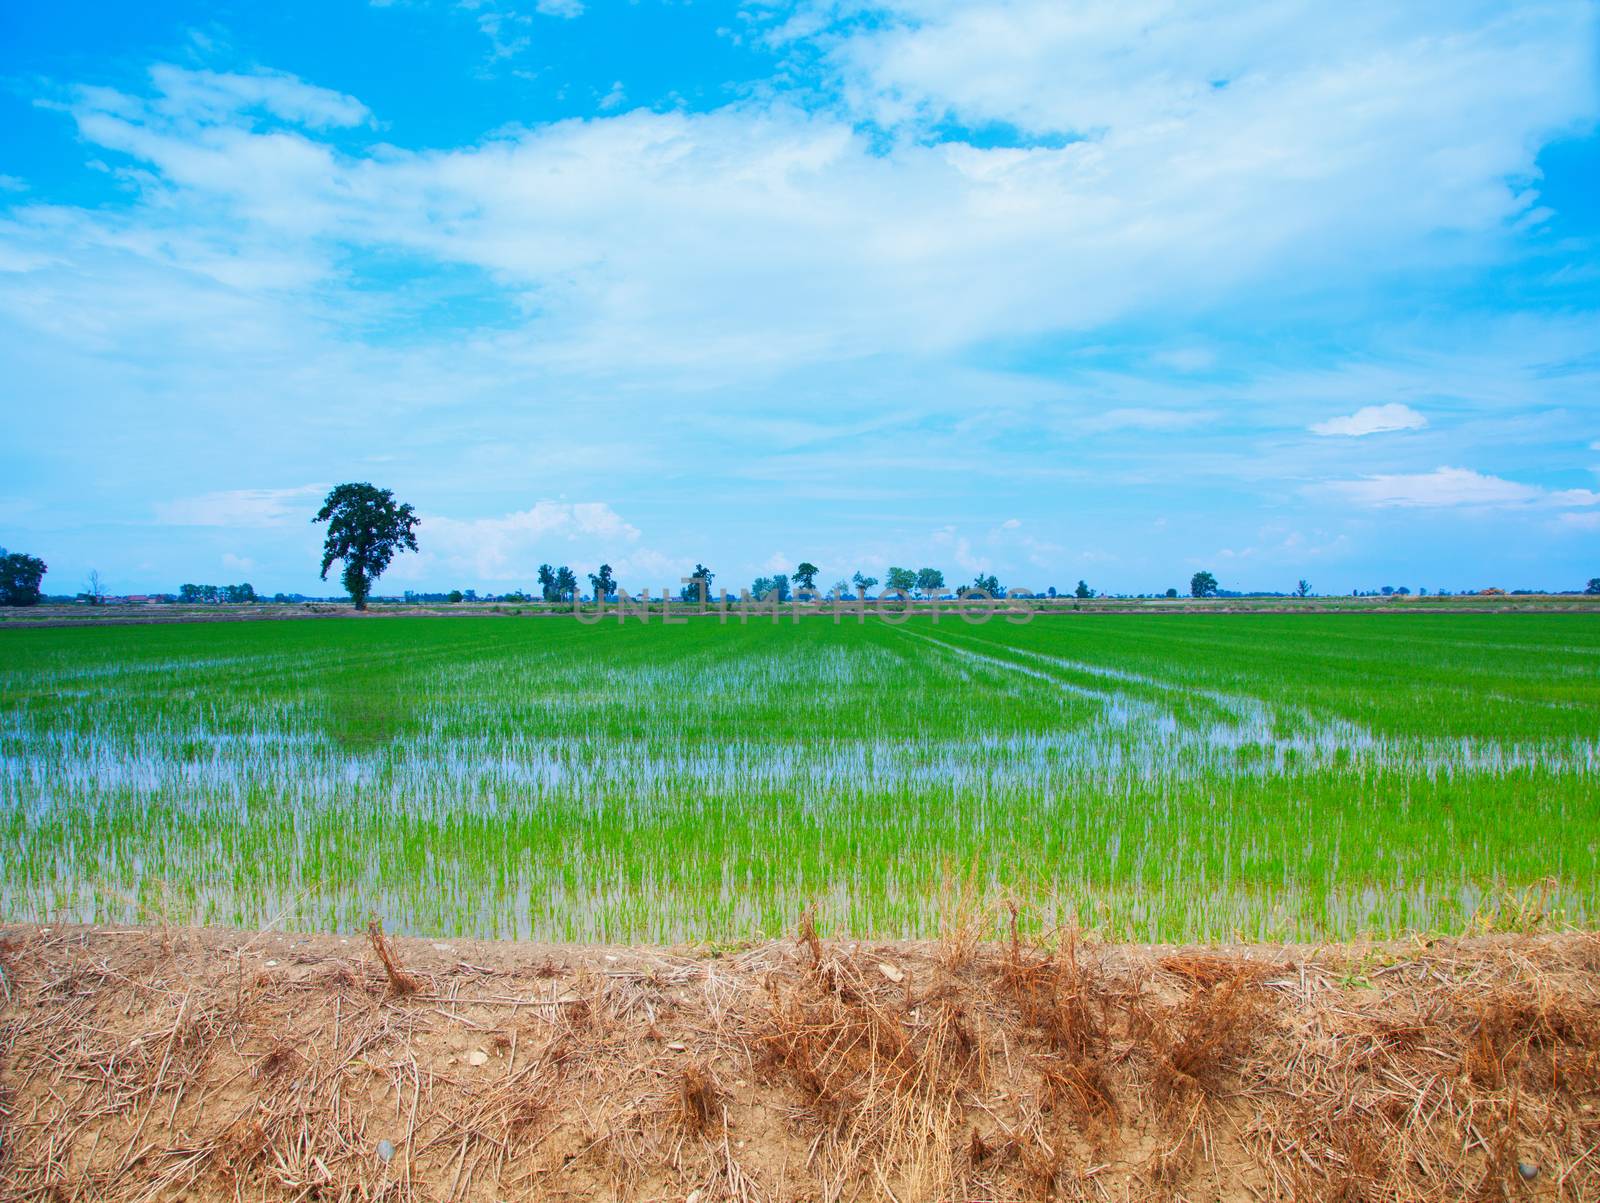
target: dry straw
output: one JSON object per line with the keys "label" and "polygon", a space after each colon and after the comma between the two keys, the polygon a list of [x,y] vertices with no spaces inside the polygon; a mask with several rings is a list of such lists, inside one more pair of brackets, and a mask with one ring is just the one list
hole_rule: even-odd
{"label": "dry straw", "polygon": [[1600,937],[1582,933],[1315,949],[1162,950],[1097,944],[1070,930],[1038,942],[971,943],[953,922],[945,942],[875,946],[829,940],[806,914],[794,939],[715,958],[652,951],[395,941],[374,921],[367,944],[326,938],[98,929],[14,930],[0,945],[0,1196],[8,1200],[490,1200],[507,1198],[681,1200],[1207,1199],[1324,1200],[1597,1199],[1600,1188]]}

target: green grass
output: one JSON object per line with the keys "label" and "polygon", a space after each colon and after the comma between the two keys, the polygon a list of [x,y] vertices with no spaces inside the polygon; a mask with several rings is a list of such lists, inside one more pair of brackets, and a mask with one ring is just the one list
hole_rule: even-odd
{"label": "green grass", "polygon": [[0,631],[0,916],[15,919],[137,919],[354,928],[374,909],[395,929],[427,934],[664,941],[753,937],[785,931],[809,899],[830,929],[883,937],[933,935],[950,877],[968,878],[985,897],[1017,896],[1038,925],[1072,921],[1133,939],[1317,938],[1460,928],[1510,915],[1532,890],[1560,920],[1590,924],[1600,912],[1600,623],[1592,616],[1172,616],[1043,617],[1028,625],[806,621],[585,626],[567,619],[383,619]]}

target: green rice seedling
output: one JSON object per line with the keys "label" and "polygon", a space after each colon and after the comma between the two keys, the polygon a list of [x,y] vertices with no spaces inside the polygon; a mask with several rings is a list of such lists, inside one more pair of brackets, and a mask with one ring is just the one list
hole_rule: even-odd
{"label": "green rice seedling", "polygon": [[1528,923],[1593,924],[1600,899],[1600,623],[1591,615],[1081,615],[970,625],[951,619],[721,623],[713,613],[680,625],[483,618],[0,630],[0,917],[131,922],[157,908],[169,921],[362,930],[371,911],[400,933],[620,941],[730,941],[782,934],[810,901],[822,932],[887,938],[949,935],[951,866],[959,866],[964,911],[1000,933],[995,901],[1014,897],[1039,931],[1074,926],[1137,940],[1318,939]]}

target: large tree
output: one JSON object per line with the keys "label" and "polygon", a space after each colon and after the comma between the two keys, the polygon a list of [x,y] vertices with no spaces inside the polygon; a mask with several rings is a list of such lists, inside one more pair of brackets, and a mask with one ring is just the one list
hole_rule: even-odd
{"label": "large tree", "polygon": [[596,573],[588,574],[595,600],[600,601],[608,600],[616,594],[618,587],[612,568],[609,564],[602,564]]}
{"label": "large tree", "polygon": [[41,559],[22,553],[7,553],[4,548],[0,548],[0,605],[13,606],[28,606],[37,605],[41,599],[40,585],[48,567]]}
{"label": "large tree", "polygon": [[681,590],[680,595],[681,600],[686,603],[698,602],[703,605],[710,601],[711,593],[711,585],[715,574],[702,564],[697,563],[695,570]]}
{"label": "large tree", "polygon": [[785,603],[791,599],[790,577],[780,573],[770,577],[757,577],[753,583],[752,588],[753,599],[763,602],[767,597],[775,594],[776,602]]}
{"label": "large tree", "polygon": [[933,597],[943,592],[945,588],[945,580],[942,571],[934,568],[924,567],[917,572],[915,583],[916,589],[926,597]]}
{"label": "large tree", "polygon": [[975,577],[974,582],[969,586],[962,586],[958,592],[962,596],[968,596],[976,593],[980,593],[991,599],[998,599],[1004,597],[1004,591],[996,575],[992,573],[986,575],[979,572]]}
{"label": "large tree", "polygon": [[889,567],[886,573],[885,583],[886,589],[908,594],[917,587],[918,574],[915,570],[897,567]]}
{"label": "large tree", "polygon": [[391,491],[377,488],[367,482],[340,484],[329,492],[313,523],[328,523],[320,578],[326,580],[329,569],[335,560],[343,561],[342,582],[358,610],[365,610],[373,583],[386,570],[395,554],[403,550],[417,551],[415,528],[420,523],[410,504],[396,503]]}
{"label": "large tree", "polygon": [[1589,580],[1584,593],[1591,595],[1600,595],[1600,576]]}
{"label": "large tree", "polygon": [[852,577],[852,582],[859,594],[864,595],[879,583],[878,578],[856,571]]}
{"label": "large tree", "polygon": [[578,584],[577,578],[573,570],[568,566],[563,565],[556,570],[555,579],[555,588],[558,601],[565,602],[575,601]]}
{"label": "large tree", "polygon": [[1088,586],[1085,580],[1080,579],[1074,591],[1074,595],[1079,599],[1092,599],[1094,596],[1094,590]]}
{"label": "large tree", "polygon": [[797,567],[793,575],[793,580],[797,586],[809,591],[815,591],[815,578],[820,569],[808,561],[802,561]]}
{"label": "large tree", "polygon": [[1219,588],[1217,580],[1210,571],[1199,571],[1192,576],[1190,588],[1192,597],[1197,599],[1215,596]]}

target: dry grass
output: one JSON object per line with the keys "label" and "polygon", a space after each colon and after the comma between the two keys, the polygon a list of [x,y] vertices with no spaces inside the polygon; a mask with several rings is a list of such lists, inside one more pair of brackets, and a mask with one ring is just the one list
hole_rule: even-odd
{"label": "dry grass", "polygon": [[1600,936],[1513,936],[1365,949],[1155,951],[1095,944],[1067,931],[1041,945],[973,943],[963,918],[936,944],[864,947],[824,940],[804,917],[796,940],[716,960],[651,950],[560,949],[392,940],[374,923],[367,941],[156,930],[22,929],[0,936],[0,1198],[19,1200],[666,1199],[781,1201],[999,1199],[1439,1200],[1600,1198]]}
{"label": "dry grass", "polygon": [[399,960],[383,930],[381,920],[374,914],[369,920],[368,933],[373,950],[383,968],[388,980],[390,993],[399,999],[415,993],[421,989],[421,982],[401,968]]}

